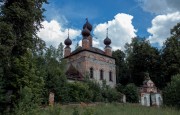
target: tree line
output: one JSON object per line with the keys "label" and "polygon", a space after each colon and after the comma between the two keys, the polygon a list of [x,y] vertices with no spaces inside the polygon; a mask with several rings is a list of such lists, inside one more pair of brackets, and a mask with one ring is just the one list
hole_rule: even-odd
{"label": "tree line", "polygon": [[[90,101],[94,102],[99,101],[110,102],[119,100],[123,95],[117,91],[122,91],[122,89],[113,89],[107,86],[105,81],[103,87],[96,83],[88,80],[82,83],[77,82],[73,83],[68,83],[65,74],[66,62],[62,60],[63,54],[63,43],[59,44],[58,48],[52,47],[54,46],[47,47],[45,42],[38,37],[37,34],[38,30],[42,27],[41,23],[44,19],[43,12],[46,10],[41,7],[48,0],[2,0],[2,3],[0,13],[0,106],[0,113],[5,114],[11,113],[16,114],[23,114],[27,111],[30,113],[43,104],[47,104],[49,92],[54,92],[56,96],[55,97],[56,102],[69,102]],[[117,50],[113,52],[113,57],[116,58],[117,72],[117,83],[123,85],[125,88],[122,93],[130,94],[134,91],[135,96],[128,96],[129,102],[138,102],[137,97],[137,91],[136,86],[140,86],[142,84],[144,72],[148,72],[151,78],[160,89],[164,88],[171,79],[172,76],[180,72],[180,39],[179,37],[180,25],[179,23],[171,30],[172,36],[167,39],[162,49],[157,49],[151,46],[149,42],[144,39],[139,37],[133,38],[131,44],[126,44],[126,51]],[[132,92],[128,92],[130,88]],[[169,84],[167,87],[171,87]]]}
{"label": "tree line", "polygon": [[125,47],[125,51],[117,50],[113,52],[113,56],[116,60],[117,69],[117,83],[119,83],[123,85],[125,85],[129,83],[133,83],[137,86],[141,86],[143,82],[145,74],[145,73],[149,73],[150,77],[155,83],[158,88],[163,89],[171,80],[172,76],[177,74],[180,73],[180,32],[179,34],[180,28],[180,23],[176,24],[171,30],[171,37],[167,38],[162,47],[163,48],[156,48],[152,46],[151,45],[149,41],[144,38],[138,36],[134,38],[132,38],[132,42],[130,44],[126,44]]}

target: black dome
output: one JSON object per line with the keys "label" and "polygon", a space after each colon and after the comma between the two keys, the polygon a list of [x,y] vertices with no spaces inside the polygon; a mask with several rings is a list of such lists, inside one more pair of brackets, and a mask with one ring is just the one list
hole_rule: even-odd
{"label": "black dome", "polygon": [[111,41],[107,36],[104,40],[104,44],[108,46],[111,44]]}
{"label": "black dome", "polygon": [[83,28],[84,30],[87,26],[87,28],[90,32],[92,30],[92,26],[88,21],[88,19],[84,25],[83,24]]}
{"label": "black dome", "polygon": [[69,36],[64,42],[64,44],[68,46],[72,44],[72,42],[69,38]]}
{"label": "black dome", "polygon": [[90,32],[87,28],[86,26],[82,31],[82,35],[85,36],[89,36],[90,34]]}

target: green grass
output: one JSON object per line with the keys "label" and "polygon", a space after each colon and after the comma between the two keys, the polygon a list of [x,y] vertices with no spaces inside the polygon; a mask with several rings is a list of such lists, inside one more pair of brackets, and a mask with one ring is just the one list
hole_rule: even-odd
{"label": "green grass", "polygon": [[161,108],[155,107],[144,107],[140,105],[136,104],[123,104],[111,103],[113,104],[107,103],[103,103],[105,104],[99,104],[91,106],[84,107],[80,106],[70,105],[63,106],[57,105],[53,107],[49,107],[41,110],[38,115],[78,115],[77,113],[79,113],[79,115],[176,115],[180,115],[180,111],[177,110],[172,108],[164,107],[159,107]]}

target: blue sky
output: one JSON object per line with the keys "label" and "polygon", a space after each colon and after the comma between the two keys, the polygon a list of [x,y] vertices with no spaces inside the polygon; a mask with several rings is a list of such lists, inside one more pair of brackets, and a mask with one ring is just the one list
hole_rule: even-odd
{"label": "blue sky", "polygon": [[81,37],[80,33],[82,29],[82,27],[85,22],[85,18],[88,17],[89,22],[93,25],[93,29],[92,34],[99,39],[98,40],[94,39],[95,40],[94,45],[103,48],[103,44],[102,42],[105,36],[106,32],[105,33],[106,28],[109,28],[109,36],[112,41],[112,45],[113,49],[123,49],[124,43],[130,43],[132,37],[138,36],[147,38],[153,46],[162,46],[163,42],[170,36],[169,30],[178,22],[180,22],[180,0],[87,0],[49,0],[49,4],[43,6],[47,10],[44,14],[46,18],[42,24],[44,25],[44,29],[39,32],[39,36],[47,42],[47,45],[53,45],[56,47],[59,42],[63,42],[63,40],[67,38],[67,29],[70,28],[70,35],[71,39],[75,39],[74,43],[73,45],[80,41]]}

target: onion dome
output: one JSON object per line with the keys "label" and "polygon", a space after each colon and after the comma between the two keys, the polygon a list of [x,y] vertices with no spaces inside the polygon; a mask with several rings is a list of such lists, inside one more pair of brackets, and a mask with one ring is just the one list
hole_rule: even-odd
{"label": "onion dome", "polygon": [[87,26],[87,28],[90,32],[92,29],[92,25],[89,23],[87,18],[86,17],[86,22],[83,26],[83,28],[84,30]]}
{"label": "onion dome", "polygon": [[68,46],[72,44],[72,42],[69,38],[69,36],[64,42],[64,44]]}
{"label": "onion dome", "polygon": [[108,46],[111,44],[111,41],[107,36],[104,40],[104,44]]}
{"label": "onion dome", "polygon": [[107,29],[107,35],[105,39],[104,38],[104,43],[107,47],[108,46],[111,44],[111,39],[109,39],[108,34],[108,27]]}
{"label": "onion dome", "polygon": [[90,32],[87,28],[86,26],[82,31],[82,35],[88,37],[90,34]]}
{"label": "onion dome", "polygon": [[65,45],[70,46],[72,43],[71,39],[69,37],[69,28],[68,30],[68,36],[66,40],[64,42]]}

